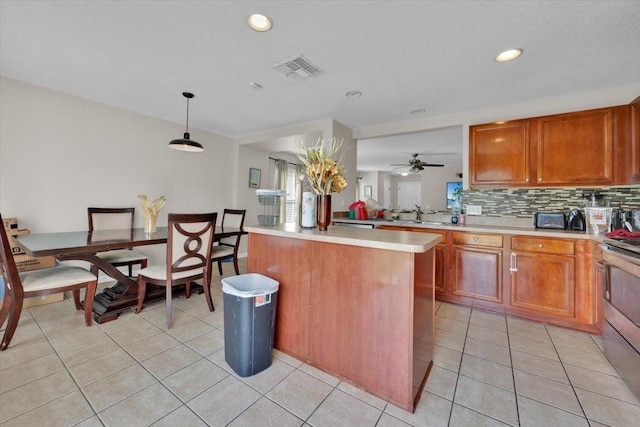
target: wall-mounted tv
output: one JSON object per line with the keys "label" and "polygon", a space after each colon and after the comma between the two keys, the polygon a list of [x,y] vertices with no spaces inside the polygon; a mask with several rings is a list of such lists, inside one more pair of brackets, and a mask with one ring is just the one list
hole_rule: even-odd
{"label": "wall-mounted tv", "polygon": [[446,195],[447,193],[447,209],[451,209],[453,201],[453,195],[454,191],[458,189],[462,189],[462,182],[447,182]]}

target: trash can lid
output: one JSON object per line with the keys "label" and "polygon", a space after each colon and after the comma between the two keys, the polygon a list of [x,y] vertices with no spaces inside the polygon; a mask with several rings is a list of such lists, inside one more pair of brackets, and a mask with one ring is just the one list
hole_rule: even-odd
{"label": "trash can lid", "polygon": [[253,297],[259,295],[269,294],[278,291],[279,287],[279,282],[261,274],[255,273],[250,273],[246,274],[234,276],[222,279],[222,289],[224,293],[245,298]]}

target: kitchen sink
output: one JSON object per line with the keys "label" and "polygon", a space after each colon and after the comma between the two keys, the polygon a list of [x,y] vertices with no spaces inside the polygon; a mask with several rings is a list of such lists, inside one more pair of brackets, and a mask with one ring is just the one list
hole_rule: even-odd
{"label": "kitchen sink", "polygon": [[444,223],[442,222],[425,221],[411,220],[391,220],[391,222],[405,224],[411,224],[432,225],[444,225]]}

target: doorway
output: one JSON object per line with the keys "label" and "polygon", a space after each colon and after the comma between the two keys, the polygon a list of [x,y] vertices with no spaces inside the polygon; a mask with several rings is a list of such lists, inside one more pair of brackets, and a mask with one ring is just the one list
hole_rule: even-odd
{"label": "doorway", "polygon": [[416,205],[421,205],[422,201],[421,190],[422,182],[399,182],[398,185],[398,201],[399,209],[404,210],[414,210]]}

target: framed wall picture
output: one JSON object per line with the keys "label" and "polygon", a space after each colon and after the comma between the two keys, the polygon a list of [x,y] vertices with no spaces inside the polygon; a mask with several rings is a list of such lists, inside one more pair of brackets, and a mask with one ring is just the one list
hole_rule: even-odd
{"label": "framed wall picture", "polygon": [[260,188],[261,172],[261,170],[259,169],[254,168],[250,168],[249,175],[249,187],[252,188]]}
{"label": "framed wall picture", "polygon": [[372,186],[365,186],[364,189],[364,198],[371,198],[372,196]]}

